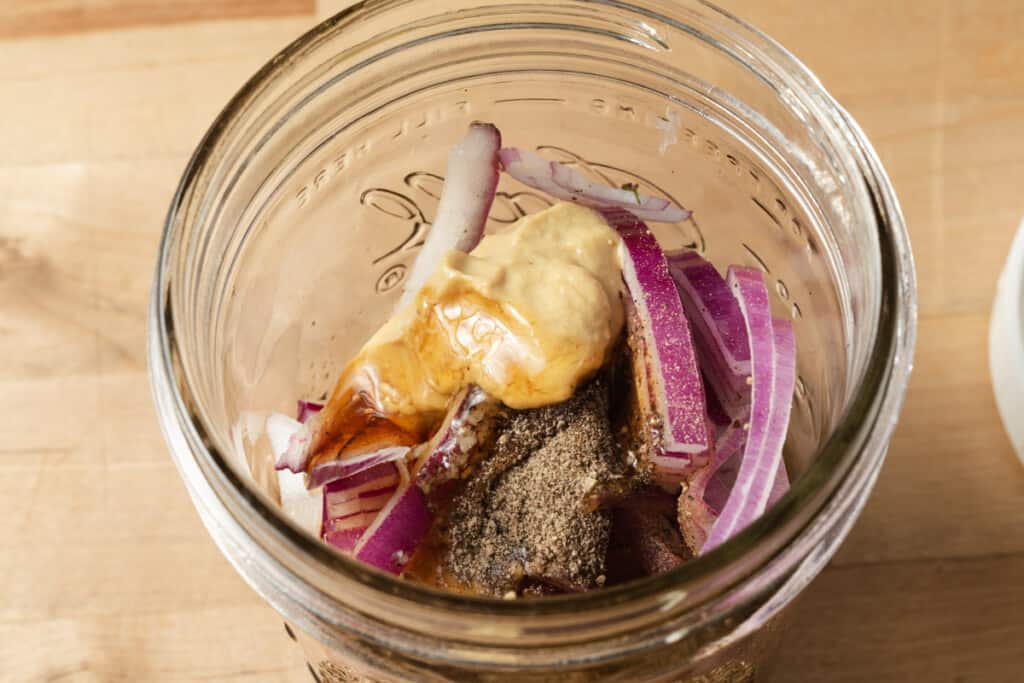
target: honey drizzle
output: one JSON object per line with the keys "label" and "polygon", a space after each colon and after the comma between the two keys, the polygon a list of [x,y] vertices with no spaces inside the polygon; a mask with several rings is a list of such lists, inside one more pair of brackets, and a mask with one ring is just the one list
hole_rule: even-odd
{"label": "honey drizzle", "polygon": [[372,367],[361,363],[348,365],[323,411],[317,416],[311,449],[310,470],[318,464],[337,459],[346,455],[356,455],[387,446],[412,446],[424,440],[425,435],[417,425],[404,423],[396,416],[387,415],[375,398],[376,373]]}

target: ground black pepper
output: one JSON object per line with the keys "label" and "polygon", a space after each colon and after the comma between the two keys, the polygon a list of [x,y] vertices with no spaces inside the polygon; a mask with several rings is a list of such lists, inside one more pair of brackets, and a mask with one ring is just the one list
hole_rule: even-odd
{"label": "ground black pepper", "polygon": [[597,378],[564,403],[514,413],[495,443],[491,456],[484,460],[452,502],[447,531],[448,543],[444,560],[447,571],[480,593],[503,597],[514,591],[540,595],[551,590],[578,591],[598,587],[604,583],[605,560],[611,523],[609,513],[584,504],[588,494],[622,473],[608,417],[607,383]]}

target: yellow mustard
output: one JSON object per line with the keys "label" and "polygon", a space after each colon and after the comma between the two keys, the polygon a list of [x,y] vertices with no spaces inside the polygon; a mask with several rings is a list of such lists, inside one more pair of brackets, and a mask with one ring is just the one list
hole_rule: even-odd
{"label": "yellow mustard", "polygon": [[486,236],[470,254],[450,251],[412,303],[387,322],[366,344],[350,365],[362,365],[374,378],[376,398],[384,413],[416,423],[436,421],[456,392],[473,383],[514,409],[532,408],[569,399],[579,383],[603,365],[623,326],[620,238],[595,211],[575,204],[563,203],[522,219],[505,233]]}

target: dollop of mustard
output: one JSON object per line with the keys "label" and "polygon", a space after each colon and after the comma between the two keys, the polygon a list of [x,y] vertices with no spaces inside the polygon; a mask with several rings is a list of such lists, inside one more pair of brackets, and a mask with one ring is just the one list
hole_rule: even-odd
{"label": "dollop of mustard", "polygon": [[513,409],[526,409],[567,400],[579,384],[603,365],[623,326],[620,236],[594,210],[574,204],[561,203],[539,213],[524,217],[507,231],[485,237],[471,253],[449,252],[412,303],[389,320],[365,345],[352,363],[372,367],[379,404],[385,413],[408,418],[421,416],[428,421],[444,411],[453,395],[463,387],[474,383]]}

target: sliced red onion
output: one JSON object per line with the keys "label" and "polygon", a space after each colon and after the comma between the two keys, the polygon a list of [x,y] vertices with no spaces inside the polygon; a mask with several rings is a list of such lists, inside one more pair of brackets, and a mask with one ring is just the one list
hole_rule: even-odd
{"label": "sliced red onion", "polygon": [[364,523],[362,515],[360,515],[360,520],[358,524],[349,528],[340,529],[327,532],[323,535],[323,539],[329,544],[342,551],[348,552],[352,551],[365,531],[369,523]]}
{"label": "sliced red onion", "polygon": [[[720,402],[717,393],[712,389],[706,373],[702,366],[701,373],[702,381],[705,391],[705,400],[709,421],[717,428],[722,428],[726,427],[732,423],[733,419],[727,412]],[[694,340],[699,364],[701,360],[701,355],[699,346],[695,336]],[[691,330],[693,329],[693,325],[691,321]]]}
{"label": "sliced red onion", "polygon": [[752,390],[749,432],[736,480],[726,503],[714,524],[701,552],[712,550],[739,532],[765,511],[772,493],[773,486],[782,462],[782,450],[786,434],[795,377],[795,346],[791,322],[771,319],[767,289],[760,271],[732,266],[729,270],[728,281],[741,305],[751,346]]}
{"label": "sliced red onion", "polygon": [[323,409],[324,405],[317,402],[303,400],[299,400],[297,403],[297,418],[300,423],[305,423],[314,415],[318,413]]}
{"label": "sliced red onion", "polygon": [[266,418],[265,429],[271,444],[271,449],[275,459],[275,469],[280,471],[286,469],[296,474],[304,473],[308,460],[308,446],[310,439],[310,429],[300,422],[280,413],[272,413]]}
{"label": "sliced red onion", "polygon": [[382,509],[396,490],[395,486],[378,488],[359,493],[359,498],[360,504],[365,511],[376,511]]}
{"label": "sliced red onion", "polygon": [[715,430],[715,424],[709,419],[705,417],[705,426],[709,437],[708,448],[698,454],[660,450],[652,455],[651,461],[655,468],[656,479],[668,492],[675,492],[681,480],[691,477],[694,472],[706,466],[713,457],[714,448],[712,435]]}
{"label": "sliced red onion", "polygon": [[712,392],[731,419],[738,419],[746,415],[750,399],[750,354],[744,318],[736,298],[715,267],[693,251],[668,253],[668,262],[690,323],[698,359],[705,378],[711,386]]}
{"label": "sliced red onion", "polygon": [[605,210],[601,211],[607,221],[622,237],[626,252],[623,256],[623,277],[635,311],[634,319],[639,326],[632,335],[643,340],[650,405],[654,421],[659,422],[653,458],[655,469],[666,475],[680,477],[699,455],[706,452],[710,446],[703,387],[697,365],[688,323],[665,257],[656,239],[644,223],[625,210]]}
{"label": "sliced red onion", "polygon": [[377,465],[357,474],[347,478],[331,482],[324,486],[325,496],[325,504],[329,506],[344,503],[359,497],[363,493],[389,487],[394,489],[400,482],[400,473],[398,464],[391,462]]}
{"label": "sliced red onion", "polygon": [[787,320],[775,318],[773,322],[776,362],[775,383],[773,387],[773,418],[769,438],[778,445],[778,463],[767,505],[771,506],[789,490],[789,479],[782,453],[792,408],[792,398],[795,386],[796,371],[795,367],[796,359],[795,337],[792,322]]}
{"label": "sliced red onion", "polygon": [[[737,422],[722,431],[716,441],[716,452],[711,464],[691,477],[685,494],[681,496],[679,505],[680,525],[688,545],[696,552],[700,552],[712,527],[727,503],[744,457],[742,450],[747,436],[746,425]],[[792,324],[774,318],[773,331],[778,368],[782,372],[774,377],[773,402],[780,396],[786,397],[784,407],[773,406],[772,424],[775,429],[788,423],[795,371],[786,373],[784,366],[787,357],[795,359],[795,346],[792,336]],[[780,456],[767,501],[768,508],[788,491],[789,481],[784,462]]]}
{"label": "sliced red onion", "polygon": [[680,495],[679,502],[680,506],[678,520],[681,533],[687,545],[694,554],[699,553],[699,549],[705,545],[709,531],[712,529],[718,516],[718,510],[714,509],[705,498],[708,491],[708,483],[697,487],[696,482],[690,482]]}
{"label": "sliced red onion", "polygon": [[699,553],[705,542],[728,497],[736,473],[729,470],[730,465],[737,460],[747,436],[745,428],[741,425],[732,425],[722,430],[716,441],[714,455],[708,463],[691,474],[679,499],[679,525],[688,546],[694,553]]}
{"label": "sliced red onion", "polygon": [[397,489],[401,481],[399,466],[394,463],[383,463],[346,479],[334,481],[323,487],[323,497],[321,517],[321,536],[330,544],[344,551],[352,550],[362,534]]}
{"label": "sliced red onion", "polygon": [[[361,522],[364,511],[362,507],[360,497],[357,493],[352,499],[327,505],[328,497],[325,493],[325,513],[328,517],[324,527],[325,532],[329,530],[336,530],[343,528],[343,524],[347,525],[348,521],[357,522]],[[367,511],[372,512],[377,511],[383,507],[383,503],[379,506]]]}
{"label": "sliced red onion", "polygon": [[503,168],[513,177],[525,184],[559,199],[575,202],[598,209],[624,209],[643,220],[659,222],[678,222],[688,219],[692,212],[676,206],[666,199],[638,194],[629,190],[617,188],[594,182],[570,167],[547,159],[532,151],[518,148],[504,148],[499,153]]}
{"label": "sliced red onion", "polygon": [[337,480],[348,478],[381,464],[403,460],[411,449],[406,446],[390,446],[362,454],[351,456],[346,455],[343,459],[330,460],[315,464],[309,474],[308,488],[312,489]]}
{"label": "sliced red onion", "polygon": [[499,157],[502,168],[514,178],[526,185],[544,192],[556,198],[566,200],[572,200],[572,192],[554,182],[552,168],[554,163],[538,154],[529,150],[518,148],[504,148],[499,151]]}
{"label": "sliced red onion", "polygon": [[[656,408],[650,364],[647,351],[647,342],[644,337],[646,328],[641,322],[631,297],[626,297],[624,304],[626,311],[626,323],[629,331],[631,364],[634,383],[633,390],[637,402],[635,409],[637,419],[632,426],[641,442],[641,458],[654,467],[654,481],[667,491],[675,490],[681,481],[707,462],[708,452],[697,455],[664,451],[663,426],[665,419]],[[713,434],[713,427],[708,420],[708,435]]]}
{"label": "sliced red onion", "polygon": [[409,304],[436,269],[447,251],[454,250],[467,252],[473,249],[481,239],[495,194],[499,176],[498,153],[501,142],[500,131],[491,124],[475,122],[469,128],[468,132],[449,152],[446,175],[436,215],[428,235],[410,271],[398,307],[403,308]]}
{"label": "sliced red onion", "polygon": [[724,467],[740,453],[741,453],[746,443],[748,435],[748,428],[746,424],[738,423],[725,428],[721,433],[716,443],[716,460],[719,467]]}
{"label": "sliced red onion", "polygon": [[701,547],[706,539],[706,533],[710,530],[712,525],[727,501],[730,490],[730,486],[724,477],[714,476],[706,484],[703,494],[703,502],[709,513],[710,524],[705,524],[702,528],[703,538],[692,538],[687,535],[687,543],[694,543],[694,547]]}
{"label": "sliced red onion", "polygon": [[[431,526],[432,520],[423,493],[416,484],[404,476],[403,481],[384,509],[379,512],[372,525],[365,532],[353,550],[356,558],[374,567],[393,574],[399,574]],[[400,465],[403,472],[405,465]]]}
{"label": "sliced red onion", "polygon": [[658,222],[678,222],[688,219],[693,212],[675,206],[667,199],[639,194],[625,189],[615,188],[592,181],[568,166],[555,162],[551,162],[551,170],[552,180],[558,185],[568,191],[572,200],[598,208],[617,208],[624,209],[643,220]]}
{"label": "sliced red onion", "polygon": [[474,385],[462,389],[452,401],[449,410],[435,434],[426,445],[415,469],[415,479],[418,486],[426,493],[446,482],[460,477],[465,469],[472,461],[476,452],[490,431],[489,421],[501,404],[486,394],[483,390]]}

